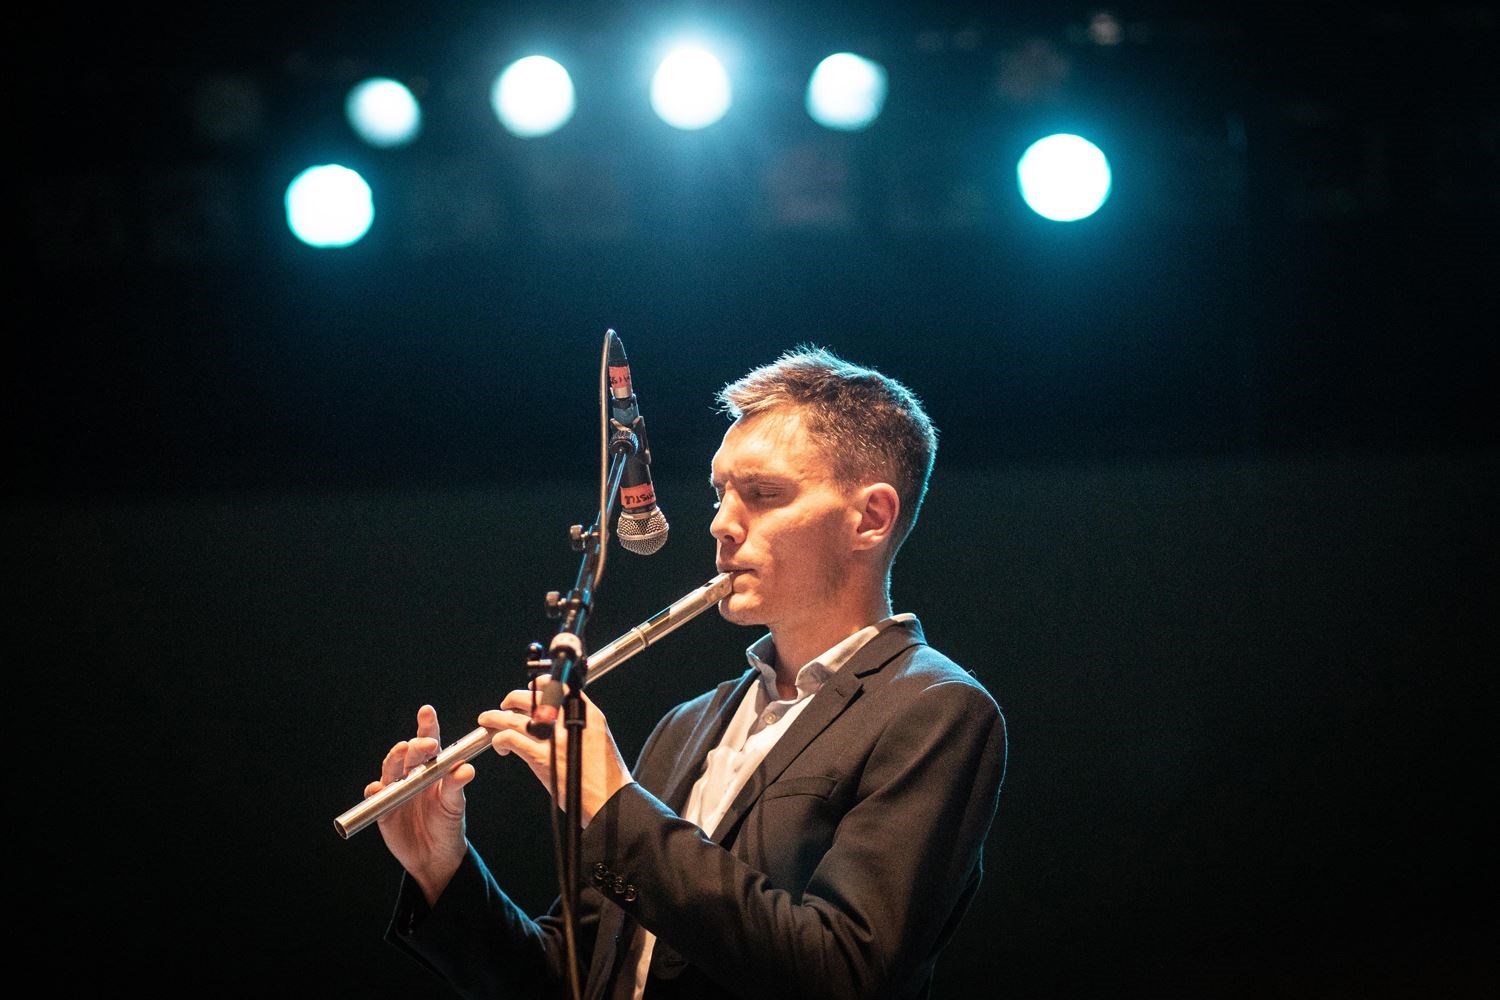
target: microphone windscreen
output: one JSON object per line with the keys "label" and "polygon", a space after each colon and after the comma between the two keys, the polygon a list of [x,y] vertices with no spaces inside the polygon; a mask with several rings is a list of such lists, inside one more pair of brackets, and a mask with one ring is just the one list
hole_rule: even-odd
{"label": "microphone windscreen", "polygon": [[666,542],[669,528],[666,519],[658,507],[638,515],[622,513],[617,522],[617,534],[622,545],[626,550],[636,554],[649,555],[659,550]]}

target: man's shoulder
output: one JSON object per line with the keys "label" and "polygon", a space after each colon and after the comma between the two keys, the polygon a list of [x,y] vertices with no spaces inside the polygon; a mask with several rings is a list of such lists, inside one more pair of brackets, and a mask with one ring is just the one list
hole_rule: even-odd
{"label": "man's shoulder", "polygon": [[889,665],[896,668],[895,675],[916,681],[934,682],[950,680],[980,685],[975,672],[962,666],[945,653],[924,642],[917,642],[902,651]]}
{"label": "man's shoulder", "polygon": [[994,696],[973,670],[964,667],[943,652],[930,645],[923,639],[919,639],[901,650],[874,675],[883,684],[904,696],[914,696],[918,693],[953,688],[950,693],[961,698],[986,702],[998,709]]}

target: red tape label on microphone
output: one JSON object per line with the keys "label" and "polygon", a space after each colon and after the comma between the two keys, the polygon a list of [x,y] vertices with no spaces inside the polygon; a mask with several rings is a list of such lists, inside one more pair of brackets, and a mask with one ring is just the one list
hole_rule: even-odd
{"label": "red tape label on microphone", "polygon": [[652,484],[643,484],[636,486],[621,486],[621,499],[625,507],[630,508],[645,507],[655,504],[654,490]]}

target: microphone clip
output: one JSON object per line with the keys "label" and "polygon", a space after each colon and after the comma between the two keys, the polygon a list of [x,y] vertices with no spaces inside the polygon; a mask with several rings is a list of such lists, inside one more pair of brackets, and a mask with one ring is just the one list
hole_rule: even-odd
{"label": "microphone clip", "polygon": [[621,454],[629,458],[639,453],[646,464],[650,465],[650,456],[649,449],[645,444],[643,416],[637,415],[630,424],[623,423],[618,417],[611,417],[609,422],[612,430],[609,446],[610,451]]}

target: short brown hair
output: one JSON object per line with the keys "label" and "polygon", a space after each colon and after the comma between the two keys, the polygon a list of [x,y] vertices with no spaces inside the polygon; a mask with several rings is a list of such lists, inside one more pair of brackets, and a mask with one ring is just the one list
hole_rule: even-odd
{"label": "short brown hair", "polygon": [[890,482],[901,498],[892,553],[909,535],[925,495],[937,448],[937,433],[918,398],[902,383],[879,372],[847,362],[826,349],[803,344],[725,386],[716,394],[720,409],[733,420],[783,408],[796,409],[831,464],[835,481],[848,490],[872,482]]}

